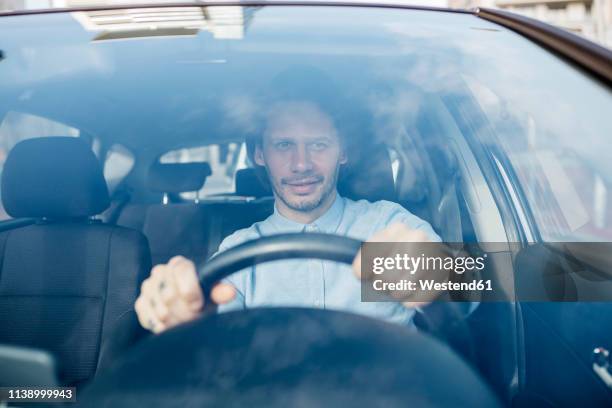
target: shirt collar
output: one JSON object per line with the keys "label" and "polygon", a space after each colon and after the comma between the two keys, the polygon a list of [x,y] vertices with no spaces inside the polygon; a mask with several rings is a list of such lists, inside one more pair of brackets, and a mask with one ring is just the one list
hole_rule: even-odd
{"label": "shirt collar", "polygon": [[322,215],[310,224],[304,224],[288,219],[279,212],[276,205],[274,207],[274,212],[268,220],[271,227],[274,233],[285,232],[311,232],[334,233],[340,224],[344,209],[344,199],[337,192],[335,199],[331,207]]}

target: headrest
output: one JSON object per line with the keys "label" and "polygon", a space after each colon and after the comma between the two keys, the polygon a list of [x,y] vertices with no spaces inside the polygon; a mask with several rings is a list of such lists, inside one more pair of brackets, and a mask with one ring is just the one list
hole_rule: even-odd
{"label": "headrest", "polygon": [[235,181],[235,191],[238,196],[254,197],[258,198],[272,195],[271,191],[268,186],[268,183],[262,181],[258,175],[256,169],[252,168],[244,168],[246,169],[241,169],[236,172]]}
{"label": "headrest", "polygon": [[371,202],[382,200],[396,201],[397,197],[395,187],[390,156],[388,151],[385,145],[380,144],[370,147],[360,149],[361,155],[356,152],[349,152],[348,157],[348,163],[342,168],[338,184],[338,191],[341,196],[349,198],[353,200],[365,199]]}
{"label": "headrest", "polygon": [[101,213],[109,206],[109,194],[100,164],[90,147],[80,139],[72,137],[42,137],[22,141],[16,144],[7,157],[2,174],[2,199],[4,207],[8,214],[15,218],[25,217],[38,218],[71,218],[92,216]]}
{"label": "headrest", "polygon": [[174,163],[160,163],[156,161],[149,170],[147,183],[150,190],[163,193],[173,193],[192,192],[200,190],[204,185],[207,177],[212,174],[210,165],[206,162]]}

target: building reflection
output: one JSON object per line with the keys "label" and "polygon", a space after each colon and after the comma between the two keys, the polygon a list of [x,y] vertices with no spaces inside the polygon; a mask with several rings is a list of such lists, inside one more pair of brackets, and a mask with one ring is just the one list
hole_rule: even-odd
{"label": "building reflection", "polygon": [[209,6],[207,7],[169,7],[122,9],[79,12],[73,12],[72,15],[86,30],[97,33],[92,41],[121,40],[148,37],[186,36],[193,36],[202,31],[209,31],[215,39],[242,39],[247,29],[257,8],[251,7],[229,6]]}
{"label": "building reflection", "polygon": [[481,7],[496,8],[523,15],[543,21],[583,36],[590,40],[612,48],[612,0],[448,0],[449,7],[456,8],[472,8]]}

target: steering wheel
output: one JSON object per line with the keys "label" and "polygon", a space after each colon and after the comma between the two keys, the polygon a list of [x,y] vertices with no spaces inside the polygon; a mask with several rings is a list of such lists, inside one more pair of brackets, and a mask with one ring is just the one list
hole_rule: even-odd
{"label": "steering wheel", "polygon": [[[342,236],[318,233],[300,234],[280,234],[246,242],[227,251],[206,262],[199,272],[200,281],[206,299],[210,299],[210,291],[215,284],[237,271],[262,263],[286,259],[304,258],[329,260],[348,264],[352,263],[360,248],[361,241]],[[429,313],[418,313],[415,320],[421,329],[425,330],[437,337],[461,347],[464,354],[470,357],[474,357],[472,333],[465,319],[466,312],[462,308],[469,307],[469,304],[447,301],[429,308]],[[212,313],[215,309],[214,304],[209,303],[207,313]]]}
{"label": "steering wheel", "polygon": [[361,245],[361,241],[341,236],[317,233],[301,234],[280,234],[249,241],[223,252],[205,263],[198,273],[205,296],[209,294],[212,287],[218,282],[236,272],[254,265],[272,261],[287,259],[304,258],[327,260],[351,264]]}
{"label": "steering wheel", "polygon": [[[257,308],[241,311],[208,315],[145,339],[97,377],[78,398],[82,406],[142,407],[227,406],[258,406],[275,407],[298,406],[337,406],[344,403],[353,406],[405,406],[409,404],[425,407],[462,406],[498,407],[496,397],[467,364],[446,346],[433,338],[405,327],[345,312],[302,308]],[[290,234],[266,237],[234,247],[210,260],[200,271],[200,280],[206,294],[217,281],[249,266],[268,261],[292,258],[314,258],[351,263],[362,243],[349,238],[319,234]]]}

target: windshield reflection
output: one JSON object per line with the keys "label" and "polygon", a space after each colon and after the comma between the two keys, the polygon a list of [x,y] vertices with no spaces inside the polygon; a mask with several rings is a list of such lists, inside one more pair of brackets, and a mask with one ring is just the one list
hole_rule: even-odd
{"label": "windshield reflection", "polygon": [[203,31],[211,32],[214,39],[242,39],[249,24],[257,8],[231,6],[219,6],[215,7],[176,7],[108,10],[80,12],[75,12],[71,15],[88,31],[97,32],[92,41],[101,41],[131,39],[147,37],[194,36]]}

